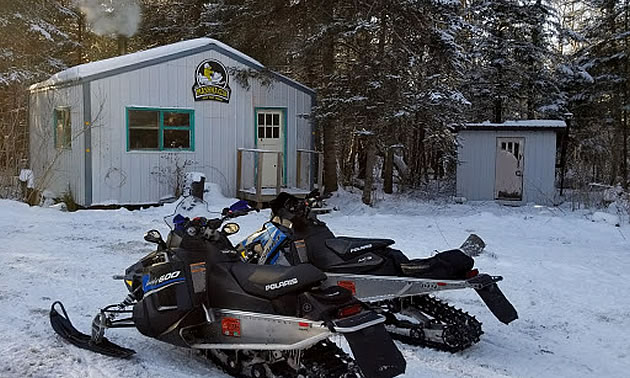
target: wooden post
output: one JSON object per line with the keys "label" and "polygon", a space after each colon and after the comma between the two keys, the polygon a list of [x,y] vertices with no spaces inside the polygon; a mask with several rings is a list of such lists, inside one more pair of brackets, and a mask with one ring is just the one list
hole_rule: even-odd
{"label": "wooden post", "polygon": [[296,187],[300,189],[301,179],[301,157],[302,151],[298,150],[296,152]]}
{"label": "wooden post", "polygon": [[282,175],[283,173],[283,153],[278,151],[277,156],[277,169],[276,190],[276,194],[279,194],[281,190],[283,179]]}
{"label": "wooden post", "polygon": [[262,184],[263,170],[263,166],[264,154],[256,151],[257,171],[256,190],[256,194],[257,208],[262,208]]}
{"label": "wooden post", "polygon": [[241,189],[242,181],[242,160],[243,152],[240,148],[237,151],[237,163],[236,192],[236,197],[238,198]]}

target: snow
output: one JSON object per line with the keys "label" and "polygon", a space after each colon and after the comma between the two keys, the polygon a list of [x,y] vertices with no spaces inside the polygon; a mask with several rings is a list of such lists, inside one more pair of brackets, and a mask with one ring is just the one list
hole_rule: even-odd
{"label": "snow", "polygon": [[[357,195],[343,193],[327,201],[341,210],[321,217],[339,235],[394,238],[395,246],[411,257],[426,257],[434,250],[456,247],[473,231],[487,242],[486,251],[476,258],[476,266],[482,271],[505,277],[500,286],[519,312],[520,319],[507,326],[496,321],[474,292],[469,290],[439,295],[451,303],[477,316],[483,323],[485,333],[479,343],[465,351],[455,354],[398,344],[407,360],[407,377],[626,377],[630,364],[630,306],[627,299],[630,286],[627,279],[630,268],[630,225],[616,227],[605,222],[592,222],[592,214],[539,206],[503,207],[493,203],[470,202],[462,205],[436,202],[416,202],[413,198],[385,197],[372,208],[362,205]],[[167,228],[161,219],[172,212],[174,203],[139,211],[117,210],[93,210],[68,213],[52,208],[31,207],[19,202],[0,200],[0,265],[2,269],[0,284],[0,377],[23,377],[227,377],[211,364],[186,350],[145,337],[132,329],[112,330],[108,335],[112,341],[136,350],[138,354],[129,360],[118,360],[79,349],[62,341],[51,329],[48,320],[48,310],[54,299],[63,301],[76,327],[88,333],[92,318],[99,307],[122,300],[127,293],[123,283],[111,279],[152,249],[142,238],[144,231],[155,228],[166,234]],[[242,230],[231,239],[238,241],[256,229],[269,215],[268,209],[236,219]],[[208,193],[211,210],[218,211],[236,200],[223,197],[216,189]]]}
{"label": "snow", "polygon": [[485,121],[481,123],[467,123],[466,128],[485,127],[494,127],[498,128],[507,127],[530,127],[553,128],[562,128],[566,127],[565,121],[561,120],[509,120],[502,123],[493,123],[489,121]]}
{"label": "snow", "polygon": [[73,81],[90,76],[110,71],[143,62],[150,61],[155,59],[172,55],[206,46],[214,45],[230,52],[244,59],[261,68],[265,67],[260,62],[225,44],[217,40],[209,38],[197,38],[154,48],[129,54],[83,64],[72,67],[58,73],[52,76],[46,81],[31,85],[29,89],[33,90],[47,87],[64,82]]}

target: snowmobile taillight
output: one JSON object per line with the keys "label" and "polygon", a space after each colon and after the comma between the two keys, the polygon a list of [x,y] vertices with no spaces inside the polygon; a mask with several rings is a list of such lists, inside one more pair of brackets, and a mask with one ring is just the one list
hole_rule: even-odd
{"label": "snowmobile taillight", "polygon": [[348,317],[354,315],[362,311],[362,307],[359,303],[354,305],[343,308],[338,311],[338,317],[341,318]]}
{"label": "snowmobile taillight", "polygon": [[473,269],[466,273],[466,278],[472,278],[478,275],[479,273],[478,269]]}

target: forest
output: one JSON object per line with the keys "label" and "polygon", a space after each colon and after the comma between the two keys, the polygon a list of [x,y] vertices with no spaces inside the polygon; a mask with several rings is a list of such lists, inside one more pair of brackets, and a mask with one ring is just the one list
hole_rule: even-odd
{"label": "forest", "polygon": [[432,183],[452,180],[456,159],[457,144],[456,129],[468,122],[543,119],[565,119],[570,127],[557,140],[567,142],[565,187],[580,189],[595,184],[628,188],[628,136],[630,125],[630,0],[174,0],[0,0],[0,179],[16,175],[22,167],[28,166],[27,87],[71,66],[188,39],[207,36],[222,41],[262,62],[266,67],[304,83],[317,91],[317,104],[312,116],[317,128],[317,146],[325,152],[324,185],[332,192],[341,186],[372,187],[374,179],[388,193],[427,188]]}

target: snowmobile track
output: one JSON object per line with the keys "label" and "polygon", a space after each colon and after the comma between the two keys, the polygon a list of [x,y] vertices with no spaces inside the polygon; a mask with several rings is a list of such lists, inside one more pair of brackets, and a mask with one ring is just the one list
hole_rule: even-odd
{"label": "snowmobile track", "polygon": [[[297,372],[293,369],[284,361],[279,361],[272,364],[264,364],[273,375],[256,375],[252,373],[254,366],[263,366],[263,363],[252,364],[248,366],[240,368],[235,368],[222,361],[215,353],[225,353],[220,351],[207,350],[205,354],[214,364],[226,373],[238,378],[350,378],[360,378],[364,377],[354,360],[331,340],[324,340],[305,350],[300,351],[301,355],[299,359],[301,367]],[[270,351],[260,351],[261,355]],[[233,353],[233,351],[225,351],[228,353]]]}
{"label": "snowmobile track", "polygon": [[[453,353],[461,351],[471,346],[479,341],[482,334],[482,323],[478,321],[475,317],[442,301],[430,295],[407,297],[398,299],[399,308],[414,308],[433,318],[432,322],[443,325],[443,343],[428,340],[422,337],[422,332],[423,326],[416,326],[418,337],[407,336],[398,334],[394,332],[390,333],[393,338],[410,345],[421,346],[443,351],[447,351]],[[384,306],[390,301],[382,302]]]}

